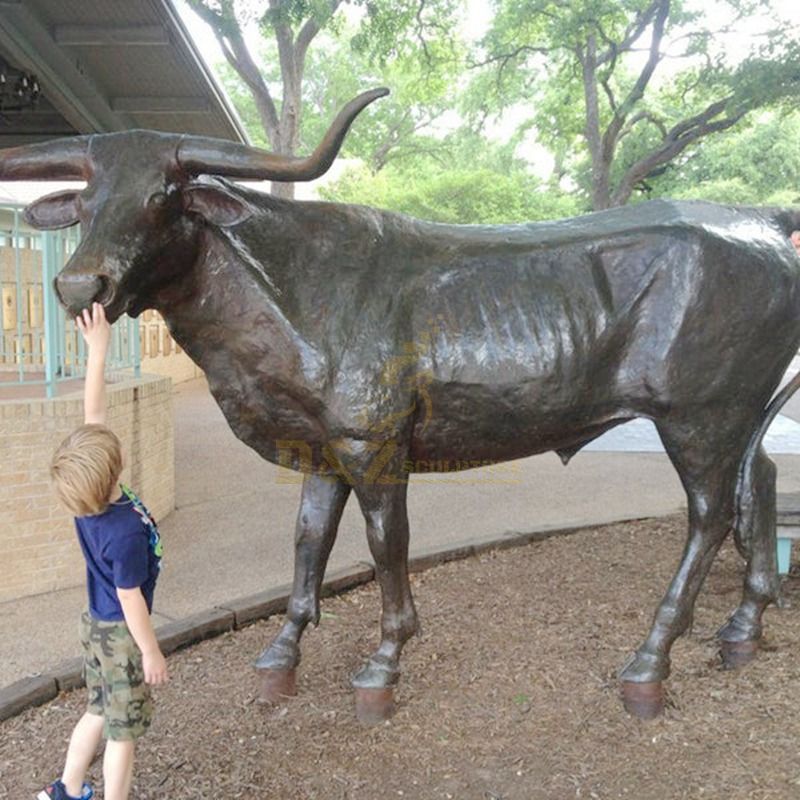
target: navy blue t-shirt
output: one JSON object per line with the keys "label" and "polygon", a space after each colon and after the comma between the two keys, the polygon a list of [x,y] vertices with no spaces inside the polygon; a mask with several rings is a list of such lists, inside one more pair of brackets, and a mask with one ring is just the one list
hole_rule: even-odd
{"label": "navy blue t-shirt", "polygon": [[117,588],[127,589],[140,587],[149,611],[152,611],[153,597],[160,561],[151,545],[150,535],[132,501],[123,495],[116,501],[111,503],[106,510],[99,514],[74,518],[80,543],[87,564],[87,582],[90,615],[96,619],[107,621],[120,621],[125,618],[116,592]]}

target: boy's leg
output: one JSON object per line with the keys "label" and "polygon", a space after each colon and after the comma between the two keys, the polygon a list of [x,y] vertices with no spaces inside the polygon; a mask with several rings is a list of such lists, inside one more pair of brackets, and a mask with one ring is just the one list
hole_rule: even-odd
{"label": "boy's leg", "polygon": [[109,739],[106,744],[103,767],[104,783],[104,800],[127,800],[131,788],[133,771],[135,744],[135,740],[115,740]]}
{"label": "boy's leg", "polygon": [[104,730],[103,703],[103,688],[101,665],[92,649],[92,619],[88,611],[84,610],[80,617],[79,636],[84,655],[83,674],[87,688],[88,700],[87,710],[74,728],[70,740],[61,781],[65,790],[70,796],[78,798],[83,795],[83,784],[86,773],[97,751]]}
{"label": "boy's leg", "polygon": [[104,721],[103,717],[87,711],[74,728],[69,745],[62,780],[68,794],[73,797],[80,797],[86,773],[96,753],[102,737]]}
{"label": "boy's leg", "polygon": [[103,767],[105,800],[127,800],[132,784],[135,742],[150,726],[152,707],[149,690],[145,680],[141,654],[126,624],[121,622],[97,624],[99,644],[98,657],[102,666],[104,733],[107,739]]}

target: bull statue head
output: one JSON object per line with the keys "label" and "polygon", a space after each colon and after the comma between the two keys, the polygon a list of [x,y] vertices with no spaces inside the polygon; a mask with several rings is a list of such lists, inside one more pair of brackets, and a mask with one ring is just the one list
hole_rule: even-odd
{"label": "bull statue head", "polygon": [[286,157],[229,141],[195,136],[135,130],[116,133],[78,136],[0,151],[0,180],[86,180],[86,189],[57,192],[41,198],[24,209],[26,222],[39,229],[60,229],[80,223],[84,231],[80,245],[55,280],[55,291],[70,315],[76,316],[94,301],[102,303],[111,322],[125,313],[135,317],[147,307],[152,296],[171,281],[178,269],[197,254],[199,243],[197,232],[204,222],[226,227],[244,221],[252,212],[241,200],[200,176],[295,182],[313,180],[328,171],[354,118],[372,101],[389,93],[380,87],[357,96],[341,110],[316,150],[306,158]]}

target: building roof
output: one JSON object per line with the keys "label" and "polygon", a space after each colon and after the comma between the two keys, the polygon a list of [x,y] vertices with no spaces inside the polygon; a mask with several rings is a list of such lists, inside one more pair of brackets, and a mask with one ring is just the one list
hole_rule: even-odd
{"label": "building roof", "polygon": [[16,68],[35,75],[43,93],[34,110],[0,112],[0,148],[80,133],[107,132],[138,128],[203,135],[247,142],[243,126],[198,51],[170,0],[0,0],[0,57]]}

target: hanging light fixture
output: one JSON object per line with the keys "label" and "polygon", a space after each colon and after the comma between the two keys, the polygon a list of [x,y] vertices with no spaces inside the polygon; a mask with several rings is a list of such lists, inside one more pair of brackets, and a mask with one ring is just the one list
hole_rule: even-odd
{"label": "hanging light fixture", "polygon": [[0,58],[0,112],[22,111],[35,107],[41,92],[36,76],[13,67]]}

